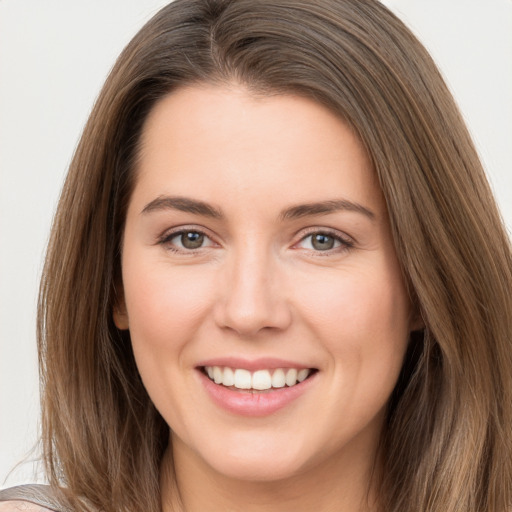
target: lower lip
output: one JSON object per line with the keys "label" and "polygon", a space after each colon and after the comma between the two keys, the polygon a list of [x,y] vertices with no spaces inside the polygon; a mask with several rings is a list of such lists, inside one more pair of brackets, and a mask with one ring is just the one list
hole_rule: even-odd
{"label": "lower lip", "polygon": [[285,407],[298,398],[310,388],[316,376],[317,372],[302,382],[290,387],[278,388],[263,392],[259,391],[254,392],[241,390],[240,392],[224,386],[216,384],[205,375],[202,371],[198,370],[202,384],[210,397],[215,404],[228,411],[235,414],[245,416],[264,416],[269,415]]}

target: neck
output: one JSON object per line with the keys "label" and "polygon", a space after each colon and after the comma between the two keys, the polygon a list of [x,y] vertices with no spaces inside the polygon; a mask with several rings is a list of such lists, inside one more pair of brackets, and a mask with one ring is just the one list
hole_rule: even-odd
{"label": "neck", "polygon": [[377,512],[375,489],[370,483],[378,480],[374,451],[371,457],[361,457],[360,451],[356,460],[348,454],[342,454],[336,461],[332,460],[312,466],[293,476],[275,481],[250,481],[233,478],[215,471],[178,439],[174,438],[163,460],[161,475],[162,500],[163,512],[233,512],[243,510],[247,512],[312,512]]}

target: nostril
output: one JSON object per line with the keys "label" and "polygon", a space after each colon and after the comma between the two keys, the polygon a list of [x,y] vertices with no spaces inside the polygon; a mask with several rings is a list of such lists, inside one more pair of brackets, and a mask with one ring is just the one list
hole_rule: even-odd
{"label": "nostril", "polygon": [[238,301],[233,297],[228,303],[216,305],[216,324],[224,330],[230,330],[245,338],[255,336],[263,331],[285,330],[291,324],[291,314],[286,305],[277,303],[271,303],[243,300]]}

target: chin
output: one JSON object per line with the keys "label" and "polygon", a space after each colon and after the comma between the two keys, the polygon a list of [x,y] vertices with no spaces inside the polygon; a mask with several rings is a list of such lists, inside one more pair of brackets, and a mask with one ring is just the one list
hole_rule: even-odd
{"label": "chin", "polygon": [[217,472],[227,478],[241,481],[257,483],[259,482],[264,483],[280,481],[292,478],[298,475],[304,470],[301,464],[297,461],[284,460],[278,457],[270,457],[271,460],[260,458],[248,458],[246,456],[234,460],[231,458],[226,458],[215,468]]}
{"label": "chin", "polygon": [[243,437],[237,440],[231,438],[229,442],[219,443],[211,450],[212,444],[205,450],[198,450],[199,455],[203,462],[218,474],[231,479],[250,482],[268,482],[288,479],[303,472],[308,464],[308,459],[304,450],[302,441],[295,446],[289,443],[285,443],[283,439],[278,440],[270,438],[253,436],[250,440]]}

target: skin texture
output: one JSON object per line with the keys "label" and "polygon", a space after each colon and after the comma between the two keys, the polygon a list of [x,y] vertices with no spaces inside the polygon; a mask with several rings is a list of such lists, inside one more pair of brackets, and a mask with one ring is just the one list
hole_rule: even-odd
{"label": "skin texture", "polygon": [[[376,449],[382,427],[385,407],[399,374],[410,332],[416,327],[392,243],[385,203],[362,145],[350,128],[330,111],[308,99],[294,96],[256,96],[234,83],[231,87],[197,86],[177,90],[156,104],[144,127],[137,180],[127,214],[122,257],[124,300],[113,314],[117,327],[130,330],[137,365],[149,394],[172,430],[170,447],[162,467],[163,507],[167,507],[168,476],[173,457],[181,497],[186,511],[247,510],[373,510],[376,499],[370,488],[370,473],[376,464]],[[276,357],[318,370],[301,395],[275,413],[254,418],[229,412],[214,403],[204,388],[198,364],[206,359],[235,356],[251,361],[261,357]],[[221,217],[146,205],[163,196],[184,197],[210,204]],[[298,205],[342,200],[353,205],[330,212],[283,217],[282,212]],[[204,233],[203,245],[193,250],[183,247],[180,229]],[[320,250],[312,245],[312,233],[327,233],[335,241],[332,249]]]}

